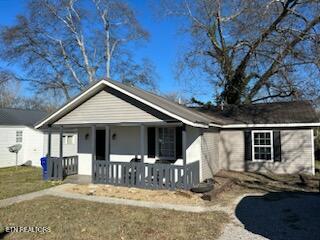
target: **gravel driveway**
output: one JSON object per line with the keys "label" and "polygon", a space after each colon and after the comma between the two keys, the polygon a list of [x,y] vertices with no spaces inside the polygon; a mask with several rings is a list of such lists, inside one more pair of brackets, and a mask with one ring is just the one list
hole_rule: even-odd
{"label": "gravel driveway", "polygon": [[245,239],[258,239],[295,240],[306,239],[311,240],[320,239],[320,194],[318,193],[290,192],[281,192],[277,193],[271,193],[261,196],[250,195],[242,198],[236,206],[233,214],[233,221],[226,226],[222,235],[218,240]]}

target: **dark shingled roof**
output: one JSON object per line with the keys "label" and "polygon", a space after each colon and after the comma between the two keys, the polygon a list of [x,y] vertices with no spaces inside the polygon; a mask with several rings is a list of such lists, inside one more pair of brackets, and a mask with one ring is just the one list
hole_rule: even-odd
{"label": "dark shingled roof", "polygon": [[[42,121],[37,123],[38,127],[39,128],[45,125],[52,124],[66,114],[103,89],[107,85],[100,82],[108,82],[123,90],[165,110],[168,112],[193,123],[199,123],[204,125],[215,124],[219,125],[238,124],[275,124],[298,123],[319,123],[319,119],[316,114],[315,111],[310,102],[306,101],[284,102],[236,106],[232,105],[225,106],[222,112],[219,107],[203,108],[187,107],[174,102],[156,94],[134,87],[129,86],[109,79],[105,80],[103,80],[90,84],[84,91],[65,104],[57,112],[61,110],[56,116],[52,116],[56,113],[53,113],[45,117]],[[64,107],[82,94],[100,83],[97,88],[86,96],[65,108]]]}
{"label": "dark shingled roof", "polygon": [[35,110],[13,109],[15,108],[0,108],[0,125],[19,125],[32,126],[37,122],[46,116],[46,113],[41,111]]}
{"label": "dark shingled roof", "polygon": [[191,108],[201,113],[206,115],[211,118],[218,119],[224,123],[224,125],[229,124],[274,124],[297,123],[316,123],[320,121],[312,105],[309,101],[295,101],[291,102],[279,102],[258,104],[244,105],[239,106],[231,105],[225,105],[221,111],[221,107],[201,108]]}
{"label": "dark shingled roof", "polygon": [[[137,96],[166,110],[179,116],[195,123],[203,123],[208,124],[212,118],[208,119],[208,116],[201,114],[198,113],[200,112],[193,111],[187,107],[170,100],[151,92],[134,87],[126,85],[122,83],[108,79],[107,81],[108,81],[117,86]],[[214,120],[212,121],[218,122],[218,119]]]}

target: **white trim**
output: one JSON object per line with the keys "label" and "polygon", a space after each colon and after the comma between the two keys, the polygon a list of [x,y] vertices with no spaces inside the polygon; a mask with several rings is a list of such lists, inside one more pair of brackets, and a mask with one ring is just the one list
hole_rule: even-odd
{"label": "white trim", "polygon": [[53,118],[55,117],[68,107],[69,107],[76,102],[89,93],[90,93],[103,84],[121,92],[122,93],[139,101],[159,111],[184,123],[188,125],[190,125],[196,127],[208,128],[208,125],[199,123],[195,123],[181,117],[149,102],[125,90],[105,80],[102,80],[84,92],[70,102],[64,106],[47,118],[35,126],[36,130],[37,129],[41,127]]}
{"label": "white trim", "polygon": [[[66,145],[74,145],[75,143],[75,135],[71,133],[63,133],[63,143]],[[72,143],[68,143],[68,138],[71,137],[72,139]]]}
{"label": "white trim", "polygon": [[[262,127],[315,127],[320,126],[320,122],[318,123],[297,123],[271,124],[236,124],[220,125],[218,126],[224,129],[235,128],[252,128],[257,127],[255,128]],[[219,125],[209,123],[209,126],[216,127]]]}
{"label": "white trim", "polygon": [[[271,130],[253,130],[251,133],[251,137],[252,157],[252,162],[274,162],[274,154],[273,137],[273,131]],[[271,158],[270,160],[256,159],[255,158],[255,153],[254,148],[255,146],[260,147],[270,147],[271,145]],[[254,133],[270,133],[270,145],[255,145],[254,142]]]}
{"label": "white trim", "polygon": [[309,130],[311,131],[311,139],[312,155],[312,174],[315,175],[315,158],[314,143],[314,129]]}

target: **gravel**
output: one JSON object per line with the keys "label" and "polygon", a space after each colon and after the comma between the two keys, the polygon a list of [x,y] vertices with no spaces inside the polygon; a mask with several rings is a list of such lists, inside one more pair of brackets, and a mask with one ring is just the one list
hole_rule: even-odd
{"label": "gravel", "polygon": [[262,196],[256,195],[248,195],[243,197],[235,206],[230,214],[232,221],[231,223],[227,224],[219,240],[242,239],[269,239],[286,240],[284,239],[297,240],[304,239],[313,240],[320,239],[320,193],[294,192],[275,192],[273,193],[268,193]]}

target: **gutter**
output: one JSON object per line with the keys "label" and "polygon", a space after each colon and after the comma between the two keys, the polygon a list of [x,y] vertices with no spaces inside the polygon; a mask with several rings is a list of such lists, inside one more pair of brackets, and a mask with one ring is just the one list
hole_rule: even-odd
{"label": "gutter", "polygon": [[212,123],[209,124],[210,127],[216,127],[224,129],[243,128],[258,128],[265,127],[267,128],[272,127],[276,128],[289,127],[320,127],[320,122],[318,123],[288,123],[270,124],[235,124],[219,125]]}

